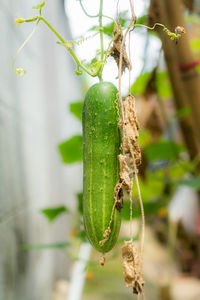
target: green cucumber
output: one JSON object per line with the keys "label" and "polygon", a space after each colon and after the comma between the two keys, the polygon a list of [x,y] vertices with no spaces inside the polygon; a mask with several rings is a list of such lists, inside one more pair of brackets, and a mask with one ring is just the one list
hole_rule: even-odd
{"label": "green cucumber", "polygon": [[104,82],[93,85],[88,91],[83,106],[83,115],[82,119],[83,125],[83,211],[84,223],[87,236],[94,248],[101,252],[107,252],[111,250],[116,243],[120,228],[121,218],[119,211],[115,210],[111,227],[111,232],[107,241],[101,247],[99,244],[103,237],[105,231],[108,227],[114,203],[114,188],[119,178],[119,168],[118,155],[120,152],[120,134],[118,126],[118,119],[116,103],[115,104],[117,91],[116,87],[111,82]]}

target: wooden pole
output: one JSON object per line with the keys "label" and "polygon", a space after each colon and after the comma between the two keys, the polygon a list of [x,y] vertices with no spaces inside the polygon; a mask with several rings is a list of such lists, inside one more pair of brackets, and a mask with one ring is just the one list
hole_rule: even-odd
{"label": "wooden pole", "polygon": [[[192,117],[194,118],[198,141],[200,142],[200,77],[195,69],[194,64],[195,59],[189,45],[189,39],[187,33],[182,36],[177,45],[173,43],[173,48],[174,54],[176,58],[177,63],[177,67],[181,68],[180,75],[184,91],[188,100],[188,104],[190,105],[192,112]],[[184,26],[184,22],[183,7],[181,0],[164,0],[164,5],[167,17],[167,21],[169,29],[174,30],[176,26]]]}
{"label": "wooden pole", "polygon": [[[166,63],[168,70],[170,80],[174,96],[174,100],[176,108],[179,109],[185,108],[186,106],[190,106],[187,95],[184,89],[183,84],[180,73],[177,67],[177,61],[176,54],[174,50],[175,45],[173,41],[171,41],[169,37],[161,29],[157,29],[158,32],[161,38],[165,57]],[[186,116],[179,119],[179,123],[184,141],[191,159],[196,158],[199,154],[200,143],[197,142],[199,133],[200,133],[194,123],[192,116]],[[151,0],[149,11],[149,16],[150,26],[157,22],[166,24],[167,20],[167,16],[165,12],[165,8],[163,5],[163,1],[157,0]]]}

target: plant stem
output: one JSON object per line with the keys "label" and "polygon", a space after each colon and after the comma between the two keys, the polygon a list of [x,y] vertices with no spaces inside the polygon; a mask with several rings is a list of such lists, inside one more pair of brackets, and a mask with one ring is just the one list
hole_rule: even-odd
{"label": "plant stem", "polygon": [[90,18],[95,18],[99,16],[99,14],[95,15],[89,15],[85,9],[82,3],[82,0],[79,0],[81,7],[86,16]]}
{"label": "plant stem", "polygon": [[[103,63],[104,56],[104,52],[103,37],[103,28],[102,24],[103,8],[103,0],[100,0],[99,15],[99,25],[100,37],[101,53],[101,62]],[[102,67],[99,69],[98,76],[101,82],[102,80]]]}
{"label": "plant stem", "polygon": [[[93,77],[97,76],[97,72],[92,72],[85,67],[85,66],[81,64],[74,52],[71,46],[71,43],[70,46],[66,47],[67,49],[70,53],[79,67],[81,68],[87,73],[91,76]],[[52,31],[64,45],[65,44],[67,43],[62,37],[51,25],[46,19],[41,16],[41,17],[38,18],[43,21]]]}
{"label": "plant stem", "polygon": [[52,31],[58,38],[62,43],[65,43],[66,42],[62,37],[51,25],[48,21],[41,16],[41,17],[38,18],[43,21]]}
{"label": "plant stem", "polygon": [[99,24],[100,36],[101,52],[101,60],[103,61],[104,54],[103,39],[103,29],[102,22],[103,6],[103,0],[100,0],[99,16]]}

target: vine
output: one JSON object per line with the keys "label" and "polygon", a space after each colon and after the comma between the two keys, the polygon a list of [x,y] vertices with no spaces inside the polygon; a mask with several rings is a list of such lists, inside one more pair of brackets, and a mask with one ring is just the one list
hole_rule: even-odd
{"label": "vine", "polygon": [[[179,26],[176,28],[174,33],[170,31],[167,27],[159,23],[155,23],[153,27],[149,27],[143,24],[134,24],[134,26],[130,24],[122,29],[119,25],[115,34],[110,41],[106,50],[104,50],[103,33],[104,35],[102,22],[103,18],[111,19],[113,23],[117,26],[117,21],[110,17],[103,14],[103,0],[100,0],[99,13],[95,15],[88,14],[83,5],[81,0],[79,0],[82,9],[84,13],[87,17],[94,18],[99,18],[99,26],[95,34],[77,41],[66,41],[55,29],[42,15],[42,10],[45,5],[44,1],[40,5],[34,6],[32,8],[39,11],[39,15],[34,16],[29,18],[19,18],[14,20],[18,24],[36,22],[35,26],[30,34],[20,47],[17,52],[14,58],[12,66],[13,72],[19,75],[23,75],[27,73],[27,71],[20,67],[15,68],[15,63],[18,56],[21,51],[32,37],[35,32],[38,25],[40,21],[44,22],[49,29],[56,35],[59,40],[57,43],[65,47],[66,49],[71,55],[76,63],[77,67],[75,71],[76,75],[81,75],[83,70],[92,77],[99,77],[99,80],[102,81],[102,72],[105,65],[109,56],[110,56],[113,42],[118,38],[121,33],[125,30],[128,32],[131,28],[136,27],[143,27],[149,30],[154,30],[156,26],[163,27],[163,31],[173,40],[178,40],[185,31],[184,28]],[[84,65],[83,61],[80,61],[75,53],[73,48],[73,44],[80,45],[85,41],[97,35],[98,33],[100,36],[100,57],[97,57],[95,65]]]}

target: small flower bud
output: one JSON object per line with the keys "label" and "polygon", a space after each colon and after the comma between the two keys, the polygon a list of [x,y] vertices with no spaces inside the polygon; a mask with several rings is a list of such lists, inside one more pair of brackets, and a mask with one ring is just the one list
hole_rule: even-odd
{"label": "small flower bud", "polygon": [[25,19],[21,18],[15,19],[15,22],[18,23],[24,23],[25,21]]}

